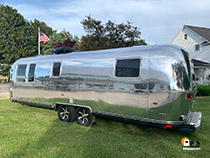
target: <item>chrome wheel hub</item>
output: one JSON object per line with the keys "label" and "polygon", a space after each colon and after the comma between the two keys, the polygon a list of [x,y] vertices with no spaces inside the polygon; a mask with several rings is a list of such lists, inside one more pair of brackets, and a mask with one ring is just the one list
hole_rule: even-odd
{"label": "chrome wheel hub", "polygon": [[69,117],[69,112],[67,107],[62,107],[61,110],[60,114],[63,120],[64,119],[68,119]]}
{"label": "chrome wheel hub", "polygon": [[78,121],[79,119],[81,123],[84,124],[88,121],[88,117],[89,115],[86,111],[85,113],[85,109],[82,110],[84,111],[80,111],[78,112],[79,114]]}

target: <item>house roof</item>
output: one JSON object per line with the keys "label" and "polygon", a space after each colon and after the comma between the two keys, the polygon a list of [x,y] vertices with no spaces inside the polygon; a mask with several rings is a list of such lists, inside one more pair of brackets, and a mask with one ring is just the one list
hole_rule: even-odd
{"label": "house roof", "polygon": [[198,34],[202,37],[210,42],[210,28],[200,27],[195,26],[185,25],[185,27],[187,27]]}

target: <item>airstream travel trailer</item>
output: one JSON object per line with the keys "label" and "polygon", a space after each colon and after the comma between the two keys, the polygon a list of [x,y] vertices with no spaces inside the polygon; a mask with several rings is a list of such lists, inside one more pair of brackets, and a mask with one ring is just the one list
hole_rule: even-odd
{"label": "airstream travel trailer", "polygon": [[142,124],[156,126],[164,128],[178,128],[193,131],[200,126],[201,116],[201,112],[191,112],[193,100],[192,77],[192,72],[191,63],[187,52],[178,46],[168,45],[156,45],[152,46],[136,46],[124,48],[83,52],[75,52],[71,53],[39,56],[20,59],[14,63],[10,71],[10,88],[9,88],[11,100],[17,102],[42,106],[46,107],[51,106],[58,111],[59,120],[69,122],[75,120],[79,125],[89,126],[93,121],[94,117],[104,117]]}

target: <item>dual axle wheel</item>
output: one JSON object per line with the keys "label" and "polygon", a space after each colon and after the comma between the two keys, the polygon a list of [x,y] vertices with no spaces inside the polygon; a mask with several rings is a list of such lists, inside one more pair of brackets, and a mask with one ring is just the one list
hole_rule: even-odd
{"label": "dual axle wheel", "polygon": [[61,121],[68,122],[73,122],[74,120],[80,125],[85,126],[89,126],[93,123],[94,119],[94,117],[91,112],[90,109],[86,108],[77,108],[75,111],[75,108],[71,106],[65,105],[60,105],[58,109],[58,116]]}

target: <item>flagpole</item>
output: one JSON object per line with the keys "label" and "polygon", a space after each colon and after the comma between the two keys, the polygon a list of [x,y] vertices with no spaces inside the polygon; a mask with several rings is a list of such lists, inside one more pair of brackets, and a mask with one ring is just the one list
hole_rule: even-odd
{"label": "flagpole", "polygon": [[38,26],[38,55],[40,55],[40,28]]}

